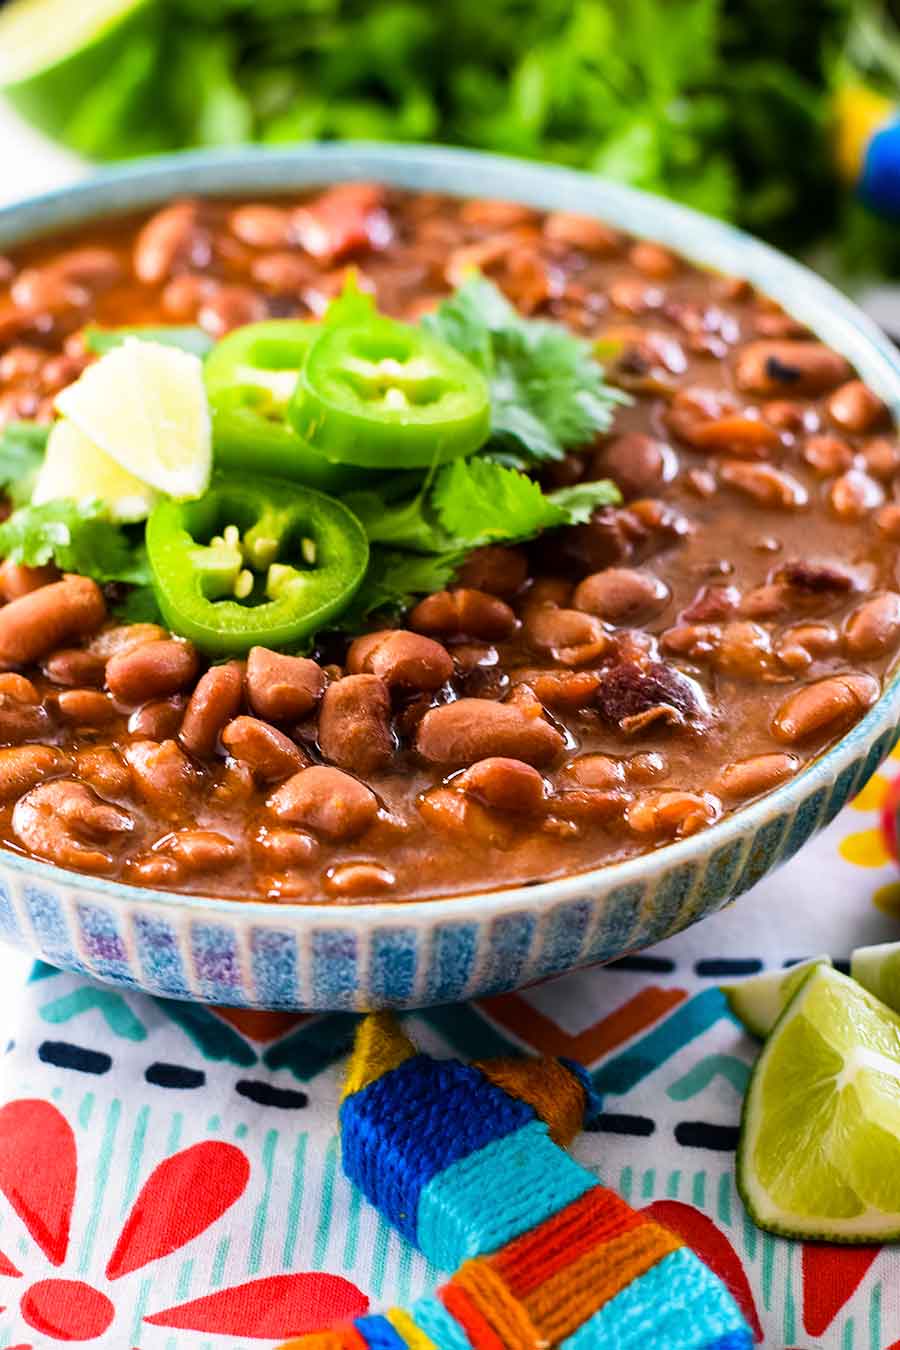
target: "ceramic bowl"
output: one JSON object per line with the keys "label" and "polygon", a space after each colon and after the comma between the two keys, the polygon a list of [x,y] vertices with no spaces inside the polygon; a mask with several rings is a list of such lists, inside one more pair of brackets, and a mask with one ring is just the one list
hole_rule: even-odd
{"label": "ceramic bowl", "polygon": [[[900,677],[895,673],[875,707],[846,737],[787,784],[698,835],[632,860],[555,881],[434,901],[354,906],[247,903],[146,890],[90,878],[0,851],[0,937],[28,948],[52,964],[162,996],[239,1006],[310,1011],[420,1006],[497,993],[647,946],[717,910],[791,856],[844,806],[886,756],[900,732]],[[749,278],[847,358],[897,415],[900,411],[900,357],[882,333],[850,302],[813,273],[752,238],[688,209],[583,173],[452,149],[348,144],[272,151],[256,149],[183,154],[125,166],[63,190],[0,211],[0,248],[83,222],[164,202],[178,194],[266,194],[361,177],[411,189],[518,200],[536,207],[579,211],[665,244],[710,268]]]}

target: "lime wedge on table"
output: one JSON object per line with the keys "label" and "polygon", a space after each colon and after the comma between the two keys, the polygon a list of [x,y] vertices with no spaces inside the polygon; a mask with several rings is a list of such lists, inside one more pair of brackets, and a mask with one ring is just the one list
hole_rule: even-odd
{"label": "lime wedge on table", "polygon": [[765,1039],[785,1007],[814,968],[820,964],[831,964],[830,957],[823,955],[804,960],[787,969],[775,969],[750,977],[739,984],[724,986],[723,990],[732,1012],[753,1035]]}
{"label": "lime wedge on table", "polygon": [[896,1011],[900,1013],[900,943],[884,943],[854,950],[851,955],[850,975],[883,1002]]}
{"label": "lime wedge on table", "polygon": [[737,1164],[738,1189],[757,1225],[775,1233],[848,1243],[890,1240],[900,1237],[900,1017],[853,980],[822,964],[803,983],[771,1032],[755,1068],[744,1107]]}
{"label": "lime wedge on table", "polygon": [[140,31],[155,24],[154,5],[145,0],[13,0],[0,8],[0,87],[24,116],[51,134],[89,153],[99,148],[93,144],[90,125],[82,125],[84,108],[90,104],[101,75],[109,81],[110,71],[124,70],[138,49]]}
{"label": "lime wedge on table", "polygon": [[79,379],[56,396],[56,408],[82,431],[85,436],[123,468],[151,486],[180,500],[201,496],[208,486],[211,468],[211,429],[201,361],[193,354],[161,344],[129,338],[86,369]]}
{"label": "lime wedge on table", "polygon": [[38,505],[61,498],[72,498],[76,500],[99,500],[107,505],[111,520],[119,522],[130,522],[146,519],[157,498],[155,490],[130,473],[87,438],[72,422],[61,420],[51,430],[43,462],[37,476],[31,499],[33,504]]}

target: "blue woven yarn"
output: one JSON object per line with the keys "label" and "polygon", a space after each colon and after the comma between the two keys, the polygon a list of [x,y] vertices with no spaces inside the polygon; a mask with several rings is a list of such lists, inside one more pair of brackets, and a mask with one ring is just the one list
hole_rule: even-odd
{"label": "blue woven yarn", "polygon": [[371,1350],[407,1350],[406,1344],[402,1338],[387,1319],[381,1315],[373,1314],[356,1319],[353,1324],[363,1337]]}

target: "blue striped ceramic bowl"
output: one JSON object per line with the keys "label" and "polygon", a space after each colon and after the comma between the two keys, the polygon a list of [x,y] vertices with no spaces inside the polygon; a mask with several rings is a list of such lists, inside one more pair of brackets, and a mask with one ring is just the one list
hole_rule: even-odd
{"label": "blue striped ceramic bowl", "polygon": [[[0,851],[0,937],[29,948],[49,962],[114,983],[183,999],[261,1008],[322,1010],[420,1006],[500,992],[654,943],[721,907],[791,856],[844,806],[884,758],[900,732],[900,676],[894,676],[877,705],[842,741],[792,781],[707,831],[643,857],[558,881],[443,900],[352,907],[234,902],[151,891],[92,879]],[[663,243],[699,262],[754,281],[853,363],[867,382],[900,414],[900,357],[882,334],[850,302],[814,274],[753,239],[696,212],[582,173],[443,148],[340,145],[271,152],[257,149],[180,155],[129,166],[0,212],[0,248],[99,216],[147,207],[178,194],[260,194],[355,178],[381,180],[404,188],[518,200],[538,207],[580,211]]]}

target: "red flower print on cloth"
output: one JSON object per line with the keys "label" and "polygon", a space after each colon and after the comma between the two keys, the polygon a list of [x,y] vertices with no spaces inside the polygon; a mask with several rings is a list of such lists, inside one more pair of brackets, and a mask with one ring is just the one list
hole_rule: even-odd
{"label": "red flower print on cloth", "polygon": [[[181,1150],[158,1165],[144,1183],[114,1244],[105,1272],[109,1292],[77,1279],[52,1275],[29,1284],[18,1302],[22,1321],[47,1341],[78,1343],[99,1339],[113,1326],[116,1315],[114,1282],[180,1250],[218,1221],[243,1195],[250,1177],[250,1164],[242,1149],[221,1141],[207,1140]],[[70,1250],[70,1229],[77,1185],[77,1149],[74,1133],[64,1116],[52,1103],[39,1099],[13,1101],[0,1109],[0,1189],[49,1263],[56,1268],[64,1266]],[[147,1315],[147,1324],[201,1332],[274,1339],[295,1336],[362,1315],[368,1308],[368,1298],[349,1280],[325,1274],[300,1272],[261,1278]],[[22,1272],[0,1251],[0,1277],[23,1279]],[[5,1350],[32,1350],[23,1343]]]}

